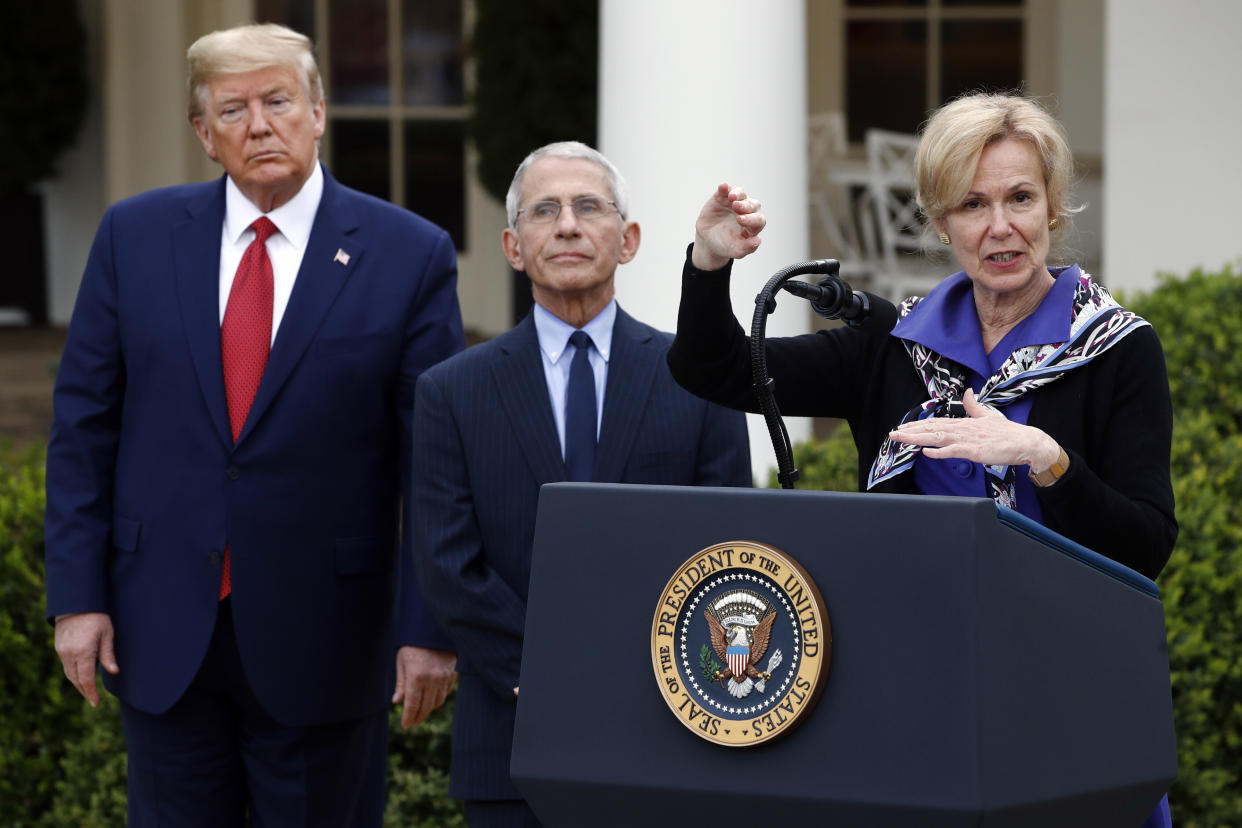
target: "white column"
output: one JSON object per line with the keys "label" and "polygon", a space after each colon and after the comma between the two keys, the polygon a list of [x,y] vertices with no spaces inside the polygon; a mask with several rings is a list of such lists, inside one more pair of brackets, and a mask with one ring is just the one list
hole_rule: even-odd
{"label": "white column", "polygon": [[[735,265],[732,294],[735,313],[749,331],[754,297],[774,271],[809,257],[807,211],[805,10],[803,0],[770,0],[760,3],[726,0],[600,0],[600,98],[599,147],[627,177],[631,193],[631,216],[642,226],[642,243],[637,257],[617,273],[618,302],[636,317],[666,331],[675,329],[681,269],[699,209],[720,181],[741,185],[762,201],[769,222],[760,251]],[[810,317],[803,302],[785,294],[766,328],[770,337],[809,331]],[[749,420],[752,454],[758,483],[766,484],[767,470],[776,464],[763,419],[753,415]],[[810,421],[786,418],[794,442],[810,437]]]}
{"label": "white column", "polygon": [[1242,29],[1242,5],[1232,0],[1189,0],[1179,4],[1162,0],[1106,0],[1105,119],[1105,174],[1104,277],[1110,286],[1137,289],[1151,288],[1158,270],[1182,275],[1199,266],[1215,270],[1242,257],[1242,206],[1242,155],[1237,137],[1242,133],[1242,71],[1238,70],[1237,41]]}

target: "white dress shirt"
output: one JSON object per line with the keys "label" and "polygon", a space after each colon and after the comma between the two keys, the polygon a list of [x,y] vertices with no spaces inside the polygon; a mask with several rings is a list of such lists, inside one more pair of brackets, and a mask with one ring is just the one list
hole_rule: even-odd
{"label": "white dress shirt", "polygon": [[261,216],[267,215],[279,231],[268,238],[266,245],[273,270],[273,305],[272,338],[274,342],[306,249],[323,190],[323,172],[316,162],[311,176],[292,199],[269,213],[265,214],[242,194],[230,177],[226,177],[226,208],[222,231],[219,284],[219,317],[222,324],[234,278],[244,252],[256,236],[250,225]]}

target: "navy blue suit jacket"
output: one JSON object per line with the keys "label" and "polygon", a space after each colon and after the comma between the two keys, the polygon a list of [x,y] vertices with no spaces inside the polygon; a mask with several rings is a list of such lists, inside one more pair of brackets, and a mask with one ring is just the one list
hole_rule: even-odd
{"label": "navy blue suit jacket", "polygon": [[[414,420],[414,517],[412,529],[416,567],[429,607],[456,646],[460,674],[453,732],[451,794],[464,799],[518,799],[508,774],[516,704],[512,690],[518,683],[537,501],[540,485],[567,479],[531,315],[516,327],[491,341],[472,348],[424,373],[417,385]],[[675,384],[664,362],[671,338],[617,309],[594,478],[598,482],[723,486],[751,486],[749,448],[743,415],[699,400]]]}
{"label": "navy blue suit jacket", "polygon": [[382,710],[390,698],[395,643],[449,648],[422,605],[405,555],[398,556],[402,492],[408,492],[409,429],[414,387],[420,372],[463,347],[453,246],[446,232],[413,214],[344,187],[325,174],[323,195],[299,272],[244,429],[235,446],[230,433],[221,360],[219,268],[226,180],[160,189],[117,203],[103,217],[86,267],[56,383],[54,424],[48,450],[46,536],[48,615],[107,611],[113,620],[119,676],[104,676],[110,690],[141,710],[162,713],[182,695],[201,663],[215,624],[222,552],[230,544],[232,604],[237,640],[247,677],[268,713],[288,725],[347,720]]}

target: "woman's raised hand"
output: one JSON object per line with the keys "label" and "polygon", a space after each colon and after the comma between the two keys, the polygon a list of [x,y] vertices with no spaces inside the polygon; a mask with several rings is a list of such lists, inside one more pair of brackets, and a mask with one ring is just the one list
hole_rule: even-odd
{"label": "woman's raised hand", "polygon": [[766,224],[766,219],[760,210],[761,204],[757,199],[749,198],[743,188],[722,183],[704,205],[696,222],[696,236],[690,259],[696,268],[707,271],[721,269],[731,259],[740,259],[754,252],[762,242],[758,235]]}

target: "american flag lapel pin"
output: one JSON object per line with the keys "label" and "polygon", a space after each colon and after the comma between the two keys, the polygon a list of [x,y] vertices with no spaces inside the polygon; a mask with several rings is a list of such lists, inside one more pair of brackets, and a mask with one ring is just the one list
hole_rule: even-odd
{"label": "american flag lapel pin", "polygon": [[351,256],[342,249],[338,248],[333,261],[344,265],[348,265]]}

